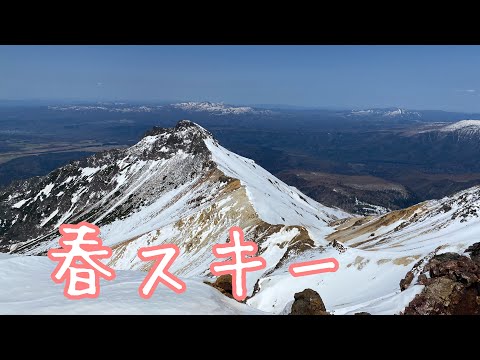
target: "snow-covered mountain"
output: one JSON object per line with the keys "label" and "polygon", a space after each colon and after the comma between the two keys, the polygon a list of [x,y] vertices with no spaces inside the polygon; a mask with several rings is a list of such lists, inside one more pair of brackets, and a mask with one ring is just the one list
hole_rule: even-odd
{"label": "snow-covered mountain", "polygon": [[[45,257],[26,257],[22,256],[45,254],[49,248],[58,246],[58,226],[63,223],[93,222],[99,226],[104,244],[112,247],[113,254],[108,264],[118,270],[118,280],[103,285],[105,297],[77,312],[101,313],[111,306],[111,312],[157,313],[207,313],[212,310],[221,313],[288,313],[294,293],[310,288],[319,292],[328,310],[337,314],[351,314],[362,311],[378,314],[400,313],[422,289],[423,285],[413,285],[401,293],[399,283],[411,269],[416,274],[433,254],[454,250],[461,252],[479,239],[475,237],[480,231],[480,186],[441,200],[424,202],[413,207],[377,216],[354,217],[340,210],[324,206],[277,179],[253,161],[237,155],[222,147],[207,130],[185,119],[171,129],[155,128],[146,133],[140,142],[128,149],[106,151],[57,169],[46,176],[17,182],[0,191],[0,249],[11,254],[0,257],[0,288],[6,287],[19,294],[0,295],[0,313],[18,313],[58,311],[76,312],[53,283],[42,289],[55,265]],[[211,246],[228,241],[228,230],[233,226],[243,227],[246,239],[257,242],[260,254],[268,264],[264,270],[249,273],[247,277],[248,299],[244,306],[231,299],[224,299],[203,281],[212,278],[208,266],[215,260]],[[141,270],[148,270],[150,264],[141,262],[136,255],[140,247],[157,245],[174,242],[181,250],[171,269],[172,273],[186,280],[188,289],[176,305],[175,296],[163,288],[153,304],[169,308],[161,311],[140,302],[129,302],[122,297],[136,298],[136,289],[142,278]],[[293,262],[335,257],[340,265],[338,272],[293,278],[287,270]],[[40,293],[37,302],[31,302],[32,289]],[[51,308],[45,309],[47,298]],[[13,307],[12,301],[21,301]]]}
{"label": "snow-covered mountain", "polygon": [[59,111],[68,111],[85,112],[98,111],[107,112],[130,113],[148,113],[163,108],[163,106],[156,106],[134,105],[129,105],[122,103],[103,103],[95,105],[76,105],[54,106],[48,106],[48,110]]}
{"label": "snow-covered mountain", "polygon": [[244,106],[238,107],[222,103],[202,102],[185,102],[181,103],[171,104],[172,107],[183,110],[191,112],[206,112],[218,115],[229,115],[252,114],[269,114],[272,112],[269,110],[260,110],[249,107]]}
{"label": "snow-covered mountain", "polygon": [[90,104],[64,105],[48,106],[48,110],[57,111],[92,112],[97,111],[101,112],[120,113],[149,113],[161,111],[166,111],[179,110],[187,112],[202,112],[214,115],[265,115],[272,114],[271,110],[253,108],[248,106],[235,106],[226,104],[222,102],[218,103],[210,102],[196,102],[190,101],[188,102],[174,103],[167,105],[143,105],[120,103],[102,103]]}
{"label": "snow-covered mountain", "polygon": [[450,139],[456,141],[460,140],[465,141],[471,141],[474,145],[478,143],[478,139],[480,135],[480,120],[462,120],[454,123],[447,124],[443,123],[435,123],[429,126],[425,129],[418,131],[421,136],[428,136],[429,138],[440,139]]}
{"label": "snow-covered mountain", "polygon": [[[0,191],[0,211],[5,214],[0,223],[0,243],[2,250],[16,253],[41,254],[58,244],[58,226],[63,223],[91,222],[100,226],[102,240],[114,249],[110,264],[117,269],[145,270],[145,264],[137,258],[138,247],[168,242],[178,244],[182,254],[171,269],[179,276],[209,276],[209,264],[215,260],[211,249],[214,244],[228,240],[228,229],[232,226],[241,226],[244,230],[247,238],[255,239],[268,263],[268,268],[274,268],[282,258],[315,246],[332,230],[327,223],[350,215],[341,210],[325,207],[277,179],[253,161],[237,155],[220,146],[207,130],[189,121],[180,121],[174,129],[153,128],[140,142],[128,149],[103,152],[60,168],[44,177],[18,182]],[[258,272],[249,277],[249,286],[251,290],[262,273]]]}
{"label": "snow-covered mountain", "polygon": [[455,123],[439,128],[438,131],[446,133],[455,133],[459,136],[469,138],[474,137],[478,138],[480,135],[480,120],[462,120]]}
{"label": "snow-covered mountain", "polygon": [[349,114],[349,116],[360,116],[362,117],[367,116],[371,116],[389,118],[406,118],[404,117],[413,118],[421,118],[421,114],[418,112],[408,110],[399,108],[391,108],[387,109],[376,109],[352,110]]}

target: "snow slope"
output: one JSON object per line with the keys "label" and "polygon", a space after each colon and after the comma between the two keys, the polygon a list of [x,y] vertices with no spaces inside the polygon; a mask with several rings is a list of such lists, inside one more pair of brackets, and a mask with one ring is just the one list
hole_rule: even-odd
{"label": "snow slope", "polygon": [[146,272],[134,271],[117,271],[117,278],[110,282],[101,280],[100,296],[96,299],[69,300],[63,296],[63,284],[54,284],[50,277],[55,265],[47,257],[0,255],[0,289],[9,291],[0,291],[0,314],[150,314],[162,314],[166,315],[181,314],[186,314],[190,315],[199,314],[211,315],[262,314],[262,312],[226,297],[216,290],[199,279],[186,279],[187,291],[182,294],[177,294],[165,287],[159,286],[151,299],[145,300],[138,295],[138,288],[145,276]]}
{"label": "snow slope", "polygon": [[[415,276],[431,256],[445,252],[463,252],[468,246],[479,241],[480,227],[480,187],[475,187],[443,199],[425,202],[407,209],[392,212],[381,216],[349,219],[338,224],[337,231],[329,235],[326,239],[341,242],[345,250],[331,246],[316,248],[289,259],[287,263],[259,281],[260,290],[247,304],[262,310],[277,313],[285,312],[284,308],[291,305],[291,294],[309,287],[319,292],[328,310],[338,314],[351,314],[364,311],[374,314],[395,314],[401,312],[404,308],[424,286],[414,284],[404,292],[400,292],[399,283],[408,271],[413,269]],[[289,263],[332,257],[339,261],[340,267],[337,272],[298,278],[291,277],[287,271]]]}
{"label": "snow slope", "polygon": [[333,219],[350,217],[351,215],[342,210],[327,207],[320,204],[302,193],[294,187],[286,184],[258,165],[252,160],[238,155],[224,148],[211,139],[207,139],[206,144],[212,155],[212,159],[223,173],[228,176],[239,179],[246,189],[248,197],[260,218],[271,224],[301,225],[307,227],[313,236],[318,235],[319,239],[331,231],[324,225]]}

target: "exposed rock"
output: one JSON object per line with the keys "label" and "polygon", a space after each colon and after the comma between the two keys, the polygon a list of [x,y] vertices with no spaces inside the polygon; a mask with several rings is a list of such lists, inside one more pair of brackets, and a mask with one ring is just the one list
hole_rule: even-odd
{"label": "exposed rock", "polygon": [[353,314],[355,315],[372,315],[370,313],[366,312],[359,312],[357,313]]}
{"label": "exposed rock", "polygon": [[230,294],[232,294],[232,277],[229,273],[228,275],[222,275],[217,278],[214,284],[214,286],[218,287],[218,288],[222,289],[226,292]]}
{"label": "exposed rock", "polygon": [[426,275],[424,274],[420,274],[418,277],[418,283],[422,285],[426,285],[428,281],[428,279]]}
{"label": "exposed rock", "polygon": [[218,277],[214,283],[206,282],[205,283],[212,286],[213,287],[220,291],[221,293],[230,298],[233,298],[232,289],[232,276],[228,274],[229,275],[222,275]]}
{"label": "exposed rock", "polygon": [[408,288],[409,284],[410,285],[414,278],[414,275],[412,271],[408,271],[405,277],[405,278],[400,281],[400,287],[401,291],[403,291]]}
{"label": "exposed rock", "polygon": [[433,257],[432,257],[431,261],[434,260],[440,262],[452,260],[457,260],[462,258],[462,255],[458,254],[459,253],[448,252],[446,253],[444,253],[436,255]]}
{"label": "exposed rock", "polygon": [[480,242],[479,242],[470,246],[470,247],[465,250],[466,253],[470,253],[470,258],[478,264],[480,264]]}
{"label": "exposed rock", "polygon": [[454,253],[445,253],[433,257],[425,267],[423,271],[429,271],[430,278],[427,278],[425,273],[419,275],[419,283],[426,285],[422,292],[416,296],[404,310],[404,314],[411,315],[443,314],[452,315],[480,315],[480,266],[471,259],[465,256]]}
{"label": "exposed rock", "polygon": [[446,204],[442,206],[441,211],[445,212],[445,213],[450,211],[453,208],[450,205]]}
{"label": "exposed rock", "polygon": [[425,268],[425,270],[428,270],[431,278],[441,277],[444,276],[454,281],[457,281],[464,284],[469,285],[477,283],[479,279],[480,272],[479,266],[468,257],[453,253],[446,253],[433,257]]}
{"label": "exposed rock", "polygon": [[315,291],[311,289],[306,289],[301,292],[294,294],[294,301],[292,305],[290,315],[330,315],[326,310],[325,306],[319,294]]}

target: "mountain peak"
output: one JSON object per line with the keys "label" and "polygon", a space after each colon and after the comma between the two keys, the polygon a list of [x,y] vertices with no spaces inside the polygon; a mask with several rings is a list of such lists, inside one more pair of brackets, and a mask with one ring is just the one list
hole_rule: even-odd
{"label": "mountain peak", "polygon": [[141,154],[145,155],[149,158],[167,158],[179,152],[195,155],[203,154],[208,156],[209,152],[204,142],[208,140],[216,144],[217,142],[211,133],[199,125],[189,120],[181,120],[172,128],[154,127],[145,133],[140,142],[128,149],[131,154]]}
{"label": "mountain peak", "polygon": [[181,128],[196,127],[200,127],[199,125],[189,120],[185,119],[184,120],[180,120],[176,125],[175,128]]}
{"label": "mountain peak", "polygon": [[213,135],[208,131],[196,123],[186,119],[178,121],[174,128],[166,128],[155,126],[144,134],[142,138],[150,136],[154,136],[161,135],[168,133],[182,131],[183,135],[188,135],[187,133],[193,134],[200,135],[205,138],[213,138]]}
{"label": "mountain peak", "polygon": [[213,135],[207,130],[201,126],[196,123],[186,119],[182,120],[181,120],[175,125],[174,129],[178,131],[188,131],[193,133],[198,134],[205,138],[213,138]]}

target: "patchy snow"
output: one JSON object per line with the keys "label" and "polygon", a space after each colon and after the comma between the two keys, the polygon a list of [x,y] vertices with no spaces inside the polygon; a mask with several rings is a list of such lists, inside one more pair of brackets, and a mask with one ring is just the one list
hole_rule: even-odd
{"label": "patchy snow", "polygon": [[53,218],[58,214],[59,210],[58,208],[54,211],[46,218],[40,223],[40,227],[43,227],[45,225]]}
{"label": "patchy snow", "polygon": [[106,166],[105,166],[101,168],[100,167],[92,168],[88,167],[82,168],[82,171],[80,177],[89,177],[93,175],[102,169],[106,168]]}
{"label": "patchy snow", "polygon": [[73,176],[69,176],[66,180],[61,183],[60,185],[64,185],[69,183],[74,180],[75,180],[75,177]]}
{"label": "patchy snow", "polygon": [[153,135],[155,136],[146,136],[139,142],[146,145],[151,145],[158,141],[158,135]]}
{"label": "patchy snow", "polygon": [[[190,197],[183,197],[172,204],[172,200],[179,196],[187,190],[191,184],[187,183],[172,190],[166,193],[159,199],[150,205],[146,206],[127,219],[121,220],[117,220],[110,224],[103,226],[101,234],[106,244],[110,246],[117,243],[136,237],[164,226],[169,225],[179,219],[181,215],[185,215],[185,205]],[[99,222],[97,219],[94,223]]]}
{"label": "patchy snow", "polygon": [[391,211],[392,210],[381,206],[368,203],[361,201],[356,198],[355,199],[355,205],[362,210],[357,212],[360,213],[364,215],[380,215],[385,214]]}
{"label": "patchy snow", "polygon": [[50,183],[46,185],[44,189],[43,189],[35,196],[33,201],[36,201],[40,196],[45,195],[45,197],[47,197],[49,196],[51,191],[55,185],[52,183]]}

